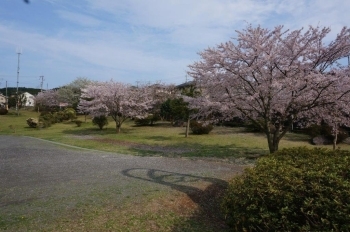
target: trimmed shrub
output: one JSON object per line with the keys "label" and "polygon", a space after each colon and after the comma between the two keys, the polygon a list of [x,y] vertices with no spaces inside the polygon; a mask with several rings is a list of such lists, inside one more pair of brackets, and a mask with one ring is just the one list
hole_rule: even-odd
{"label": "trimmed shrub", "polygon": [[108,120],[106,116],[97,116],[99,117],[94,117],[92,121],[93,123],[93,125],[97,125],[98,126],[100,130],[102,130],[104,126],[108,125]]}
{"label": "trimmed shrub", "polygon": [[[321,125],[318,125],[314,124],[305,129],[306,133],[312,138],[322,136],[326,139],[325,144],[332,144],[334,137],[332,134],[332,127],[324,123],[321,123]],[[348,131],[346,129],[342,128],[340,128],[338,132],[337,139],[337,143],[339,143],[349,137]]]}
{"label": "trimmed shrub", "polygon": [[46,128],[46,127],[50,127],[52,124],[56,123],[56,119],[52,113],[50,112],[44,111],[43,113],[42,111],[39,117],[39,120],[41,127]]}
{"label": "trimmed shrub", "polygon": [[63,113],[64,117],[63,116],[64,120],[73,120],[77,118],[76,115],[76,111],[72,108],[68,108],[63,111],[64,115]]}
{"label": "trimmed shrub", "polygon": [[53,124],[58,123],[69,120],[72,120],[76,118],[76,114],[75,110],[71,108],[68,108],[62,111],[54,112],[48,111],[44,111],[40,113],[39,121],[41,126],[44,127],[49,127]]}
{"label": "trimmed shrub", "polygon": [[243,174],[234,178],[230,183],[222,205],[224,212],[231,227],[236,231],[350,231],[350,152],[339,150],[332,151],[323,149],[292,148],[294,149],[284,149],[275,153],[259,159],[255,167],[246,169]]}
{"label": "trimmed shrub", "polygon": [[135,118],[134,121],[137,126],[147,126],[151,125],[151,126],[155,124],[156,121],[160,120],[160,118],[158,114],[148,114],[146,117],[142,118]]}
{"label": "trimmed shrub", "polygon": [[33,128],[37,128],[39,124],[39,121],[37,119],[33,118],[28,118],[26,121],[29,127]]}
{"label": "trimmed shrub", "polygon": [[52,115],[52,122],[55,123],[59,123],[64,121],[65,119],[65,115],[63,111],[58,111],[60,112],[53,112]]}
{"label": "trimmed shrub", "polygon": [[149,118],[136,118],[138,119],[134,119],[136,120],[134,121],[137,126],[146,126],[150,125],[151,121],[151,119]]}
{"label": "trimmed shrub", "polygon": [[0,115],[6,115],[8,112],[9,111],[5,108],[0,107]]}
{"label": "trimmed shrub", "polygon": [[200,123],[196,121],[191,121],[190,124],[190,128],[193,134],[201,135],[202,134],[209,134],[210,132],[213,128],[213,126],[209,124],[210,125],[203,125],[203,123]]}
{"label": "trimmed shrub", "polygon": [[74,122],[76,123],[77,127],[80,127],[82,123],[82,121],[80,120],[75,120]]}
{"label": "trimmed shrub", "polygon": [[232,120],[228,121],[224,121],[220,124],[223,126],[230,127],[241,127],[246,126],[246,122],[243,118],[239,117],[234,117]]}

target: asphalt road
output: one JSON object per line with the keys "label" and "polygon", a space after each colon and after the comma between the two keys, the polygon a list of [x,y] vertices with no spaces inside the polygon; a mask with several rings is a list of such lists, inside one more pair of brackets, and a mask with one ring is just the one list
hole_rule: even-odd
{"label": "asphalt road", "polygon": [[[191,191],[195,191],[198,185],[205,183],[209,184],[225,180],[242,171],[244,167],[222,162],[210,162],[202,160],[193,160],[181,158],[147,157],[142,157],[97,151],[69,147],[34,138],[18,136],[8,136],[0,135],[0,219],[7,220],[8,215],[22,215],[39,214],[40,212],[54,214],[83,202],[89,202],[89,204],[98,204],[105,200],[112,197],[115,204],[134,197],[136,202],[137,197],[156,191],[181,191],[187,193]],[[44,206],[50,208],[50,212],[43,210]]]}

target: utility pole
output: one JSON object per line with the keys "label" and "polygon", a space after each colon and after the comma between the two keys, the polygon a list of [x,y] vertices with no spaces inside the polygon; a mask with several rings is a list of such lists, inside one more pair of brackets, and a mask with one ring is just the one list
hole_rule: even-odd
{"label": "utility pole", "polygon": [[8,100],[7,87],[7,80],[6,82],[6,108],[8,111]]}
{"label": "utility pole", "polygon": [[43,86],[44,76],[40,76],[41,82],[41,93],[43,89]]}
{"label": "utility pole", "polygon": [[19,115],[19,98],[18,91],[19,77],[20,63],[20,59],[21,51],[19,50],[17,51],[18,57],[18,61],[17,76],[17,83],[16,96],[17,100],[16,98],[16,110],[18,117]]}

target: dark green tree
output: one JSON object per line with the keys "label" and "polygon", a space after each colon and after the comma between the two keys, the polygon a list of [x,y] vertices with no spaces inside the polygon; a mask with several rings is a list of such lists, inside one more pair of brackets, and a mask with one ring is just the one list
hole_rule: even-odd
{"label": "dark green tree", "polygon": [[100,130],[102,130],[104,126],[108,125],[108,120],[106,116],[102,115],[101,116],[97,116],[93,118],[92,123],[93,121],[93,124],[98,126]]}
{"label": "dark green tree", "polygon": [[16,107],[16,97],[12,96],[13,97],[9,97],[8,100],[8,106],[9,108]]}
{"label": "dark green tree", "polygon": [[179,120],[180,120],[187,123],[186,126],[186,130],[185,137],[188,137],[190,122],[190,117],[192,112],[193,111],[188,108],[189,104],[183,99],[186,97],[195,97],[199,95],[200,95],[200,91],[193,85],[191,85],[187,87],[180,90],[181,92],[181,96],[173,99],[167,99],[161,106],[161,116],[166,119],[172,122]]}

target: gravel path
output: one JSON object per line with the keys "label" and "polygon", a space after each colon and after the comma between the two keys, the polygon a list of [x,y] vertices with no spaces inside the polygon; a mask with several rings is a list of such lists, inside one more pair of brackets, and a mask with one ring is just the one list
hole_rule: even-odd
{"label": "gravel path", "polygon": [[53,214],[75,207],[79,204],[101,204],[113,197],[113,204],[121,203],[126,199],[138,200],[137,196],[144,196],[159,191],[188,191],[204,183],[209,184],[228,179],[238,172],[242,172],[243,166],[221,162],[210,162],[202,160],[194,160],[179,158],[149,157],[141,157],[111,153],[76,148],[57,144],[39,139],[17,136],[6,136],[0,135],[0,219],[9,221],[8,215]]}

